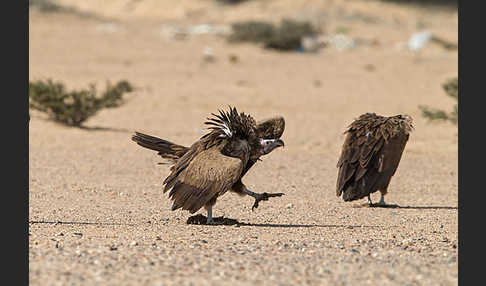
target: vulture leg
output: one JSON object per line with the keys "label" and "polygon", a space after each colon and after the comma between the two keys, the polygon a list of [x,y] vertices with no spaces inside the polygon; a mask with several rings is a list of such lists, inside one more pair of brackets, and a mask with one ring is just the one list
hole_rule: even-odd
{"label": "vulture leg", "polygon": [[373,206],[373,204],[369,193],[367,197],[367,198],[369,205],[369,206]]}
{"label": "vulture leg", "polygon": [[210,224],[214,223],[213,222],[212,215],[212,206],[211,204],[208,208],[207,206],[207,222],[205,223]]}
{"label": "vulture leg", "polygon": [[384,195],[382,192],[380,200],[378,204],[378,205],[383,206],[387,205],[386,204],[384,200]]}
{"label": "vulture leg", "polygon": [[252,207],[252,211],[259,206],[259,202],[263,200],[267,200],[271,197],[279,197],[285,194],[283,193],[266,193],[266,192],[259,194],[261,193],[255,193],[245,187],[244,186],[243,191],[245,193],[255,198],[255,202]]}

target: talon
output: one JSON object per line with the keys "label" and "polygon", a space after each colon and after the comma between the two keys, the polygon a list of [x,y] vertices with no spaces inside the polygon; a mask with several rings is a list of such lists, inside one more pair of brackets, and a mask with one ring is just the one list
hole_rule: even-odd
{"label": "talon", "polygon": [[260,200],[261,201],[266,201],[271,197],[279,197],[285,194],[283,193],[269,193],[263,192],[265,193],[260,194],[259,193],[257,197],[255,197],[255,202],[252,207],[252,211],[256,208],[258,208]]}

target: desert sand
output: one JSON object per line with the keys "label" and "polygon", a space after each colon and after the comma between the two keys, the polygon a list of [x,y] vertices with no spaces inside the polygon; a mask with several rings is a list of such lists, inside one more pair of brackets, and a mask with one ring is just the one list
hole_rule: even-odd
{"label": "desert sand", "polygon": [[[56,1],[90,14],[29,12],[29,80],[53,78],[62,81],[70,88],[82,88],[94,82],[101,90],[107,81],[129,80],[137,89],[126,96],[127,103],[118,108],[103,110],[87,121],[85,129],[68,127],[52,122],[43,114],[32,111],[29,129],[29,283],[36,285],[458,285],[458,182],[457,126],[449,123],[431,123],[421,116],[419,104],[450,111],[455,102],[442,91],[441,83],[458,74],[458,53],[431,42],[418,52],[408,51],[405,46],[413,32],[426,30],[457,44],[457,12],[446,9],[423,9],[373,1],[249,1],[234,7],[218,5],[211,1],[92,1]],[[130,138],[134,131],[141,131],[188,146],[204,134],[206,116],[230,104],[260,120],[276,114],[286,117],[285,148],[279,148],[256,164],[242,180],[254,192],[284,192],[285,196],[260,203],[259,209],[252,211],[253,198],[226,193],[213,208],[214,215],[239,220],[239,225],[206,226],[185,224],[190,213],[184,211],[170,211],[171,203],[162,190],[163,179],[169,174],[169,166],[156,164],[162,161],[156,154],[135,144]],[[365,111],[383,115],[408,114],[414,118],[415,130],[411,135],[397,172],[391,181],[386,202],[400,206],[395,208],[369,208],[365,199],[347,203],[335,195],[336,166],[347,125]],[[226,25],[238,20],[263,19],[277,22],[283,17],[313,20],[328,35],[345,26],[349,37],[360,40],[355,48],[342,51],[329,44],[316,53],[276,52],[251,44],[231,44],[218,34],[189,35],[181,40],[169,37],[166,32],[168,25],[188,26],[202,24]],[[204,52],[212,51],[213,61],[205,60]],[[372,197],[376,202],[380,195],[376,193]]]}

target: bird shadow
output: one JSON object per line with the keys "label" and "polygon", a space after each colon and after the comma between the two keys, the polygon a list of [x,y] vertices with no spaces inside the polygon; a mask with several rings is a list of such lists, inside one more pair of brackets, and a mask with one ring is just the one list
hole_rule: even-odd
{"label": "bird shadow", "polygon": [[251,223],[239,223],[236,225],[241,226],[262,227],[266,227],[287,228],[315,228],[313,227],[320,228],[345,228],[349,229],[360,228],[381,228],[384,226],[372,225],[353,225],[331,224],[285,224],[257,223],[259,224]]}
{"label": "bird shadow", "polygon": [[321,224],[282,224],[260,223],[248,223],[240,222],[236,219],[226,218],[222,216],[213,218],[213,224],[207,224],[207,217],[201,214],[199,214],[189,217],[186,222],[187,224],[200,225],[216,226],[225,225],[232,225],[240,227],[244,226],[255,227],[265,227],[288,228],[310,228],[314,227],[333,228],[346,228],[350,229],[364,227],[379,228],[383,226],[367,225],[355,225]]}
{"label": "bird shadow", "polygon": [[75,221],[29,221],[29,224],[44,224],[55,225],[59,225],[63,224],[64,225],[94,225],[105,226],[109,225],[130,226],[135,226],[136,224],[121,223],[103,222],[95,222]]}
{"label": "bird shadow", "polygon": [[383,205],[376,203],[377,204],[372,204],[364,203],[364,204],[352,206],[355,208],[381,208],[402,209],[428,209],[437,210],[441,209],[456,210],[458,209],[458,207],[448,206],[402,206],[395,204],[389,204]]}
{"label": "bird shadow", "polygon": [[210,226],[217,225],[237,225],[241,223],[237,219],[226,218],[222,216],[220,217],[213,217],[213,223],[208,224],[207,221],[207,217],[201,214],[191,216],[187,218],[186,224],[201,225],[212,225]]}

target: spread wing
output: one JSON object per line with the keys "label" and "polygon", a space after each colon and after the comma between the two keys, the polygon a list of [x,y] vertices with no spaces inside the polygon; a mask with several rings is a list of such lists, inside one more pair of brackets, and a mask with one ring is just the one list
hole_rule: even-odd
{"label": "spread wing", "polygon": [[[192,159],[200,150],[201,146],[198,146],[199,142],[196,142],[196,146],[187,147],[173,143],[163,139],[137,132],[131,139],[141,146],[153,150],[158,151],[158,155],[165,159],[168,159],[171,163],[175,165],[173,168],[184,169]],[[265,120],[259,121],[257,125],[257,132],[258,136],[267,139],[276,139],[281,137],[285,128],[285,119],[281,116],[276,116]],[[243,171],[242,176],[256,163],[256,160],[249,160]],[[190,151],[191,154],[185,157],[181,162],[177,163],[177,161]],[[179,167],[175,166],[179,165]]]}
{"label": "spread wing", "polygon": [[188,210],[192,213],[197,211],[213,198],[223,194],[240,178],[243,168],[246,163],[240,159],[223,155],[221,152],[224,142],[208,149],[197,152],[192,152],[192,148],[181,158],[164,183],[166,183],[164,192],[171,188],[169,196],[173,201],[172,211],[180,208]]}
{"label": "spread wing", "polygon": [[281,116],[277,116],[272,118],[260,121],[257,124],[257,133],[261,138],[268,139],[277,139],[281,137],[284,131],[285,127],[285,121],[283,117]]}

